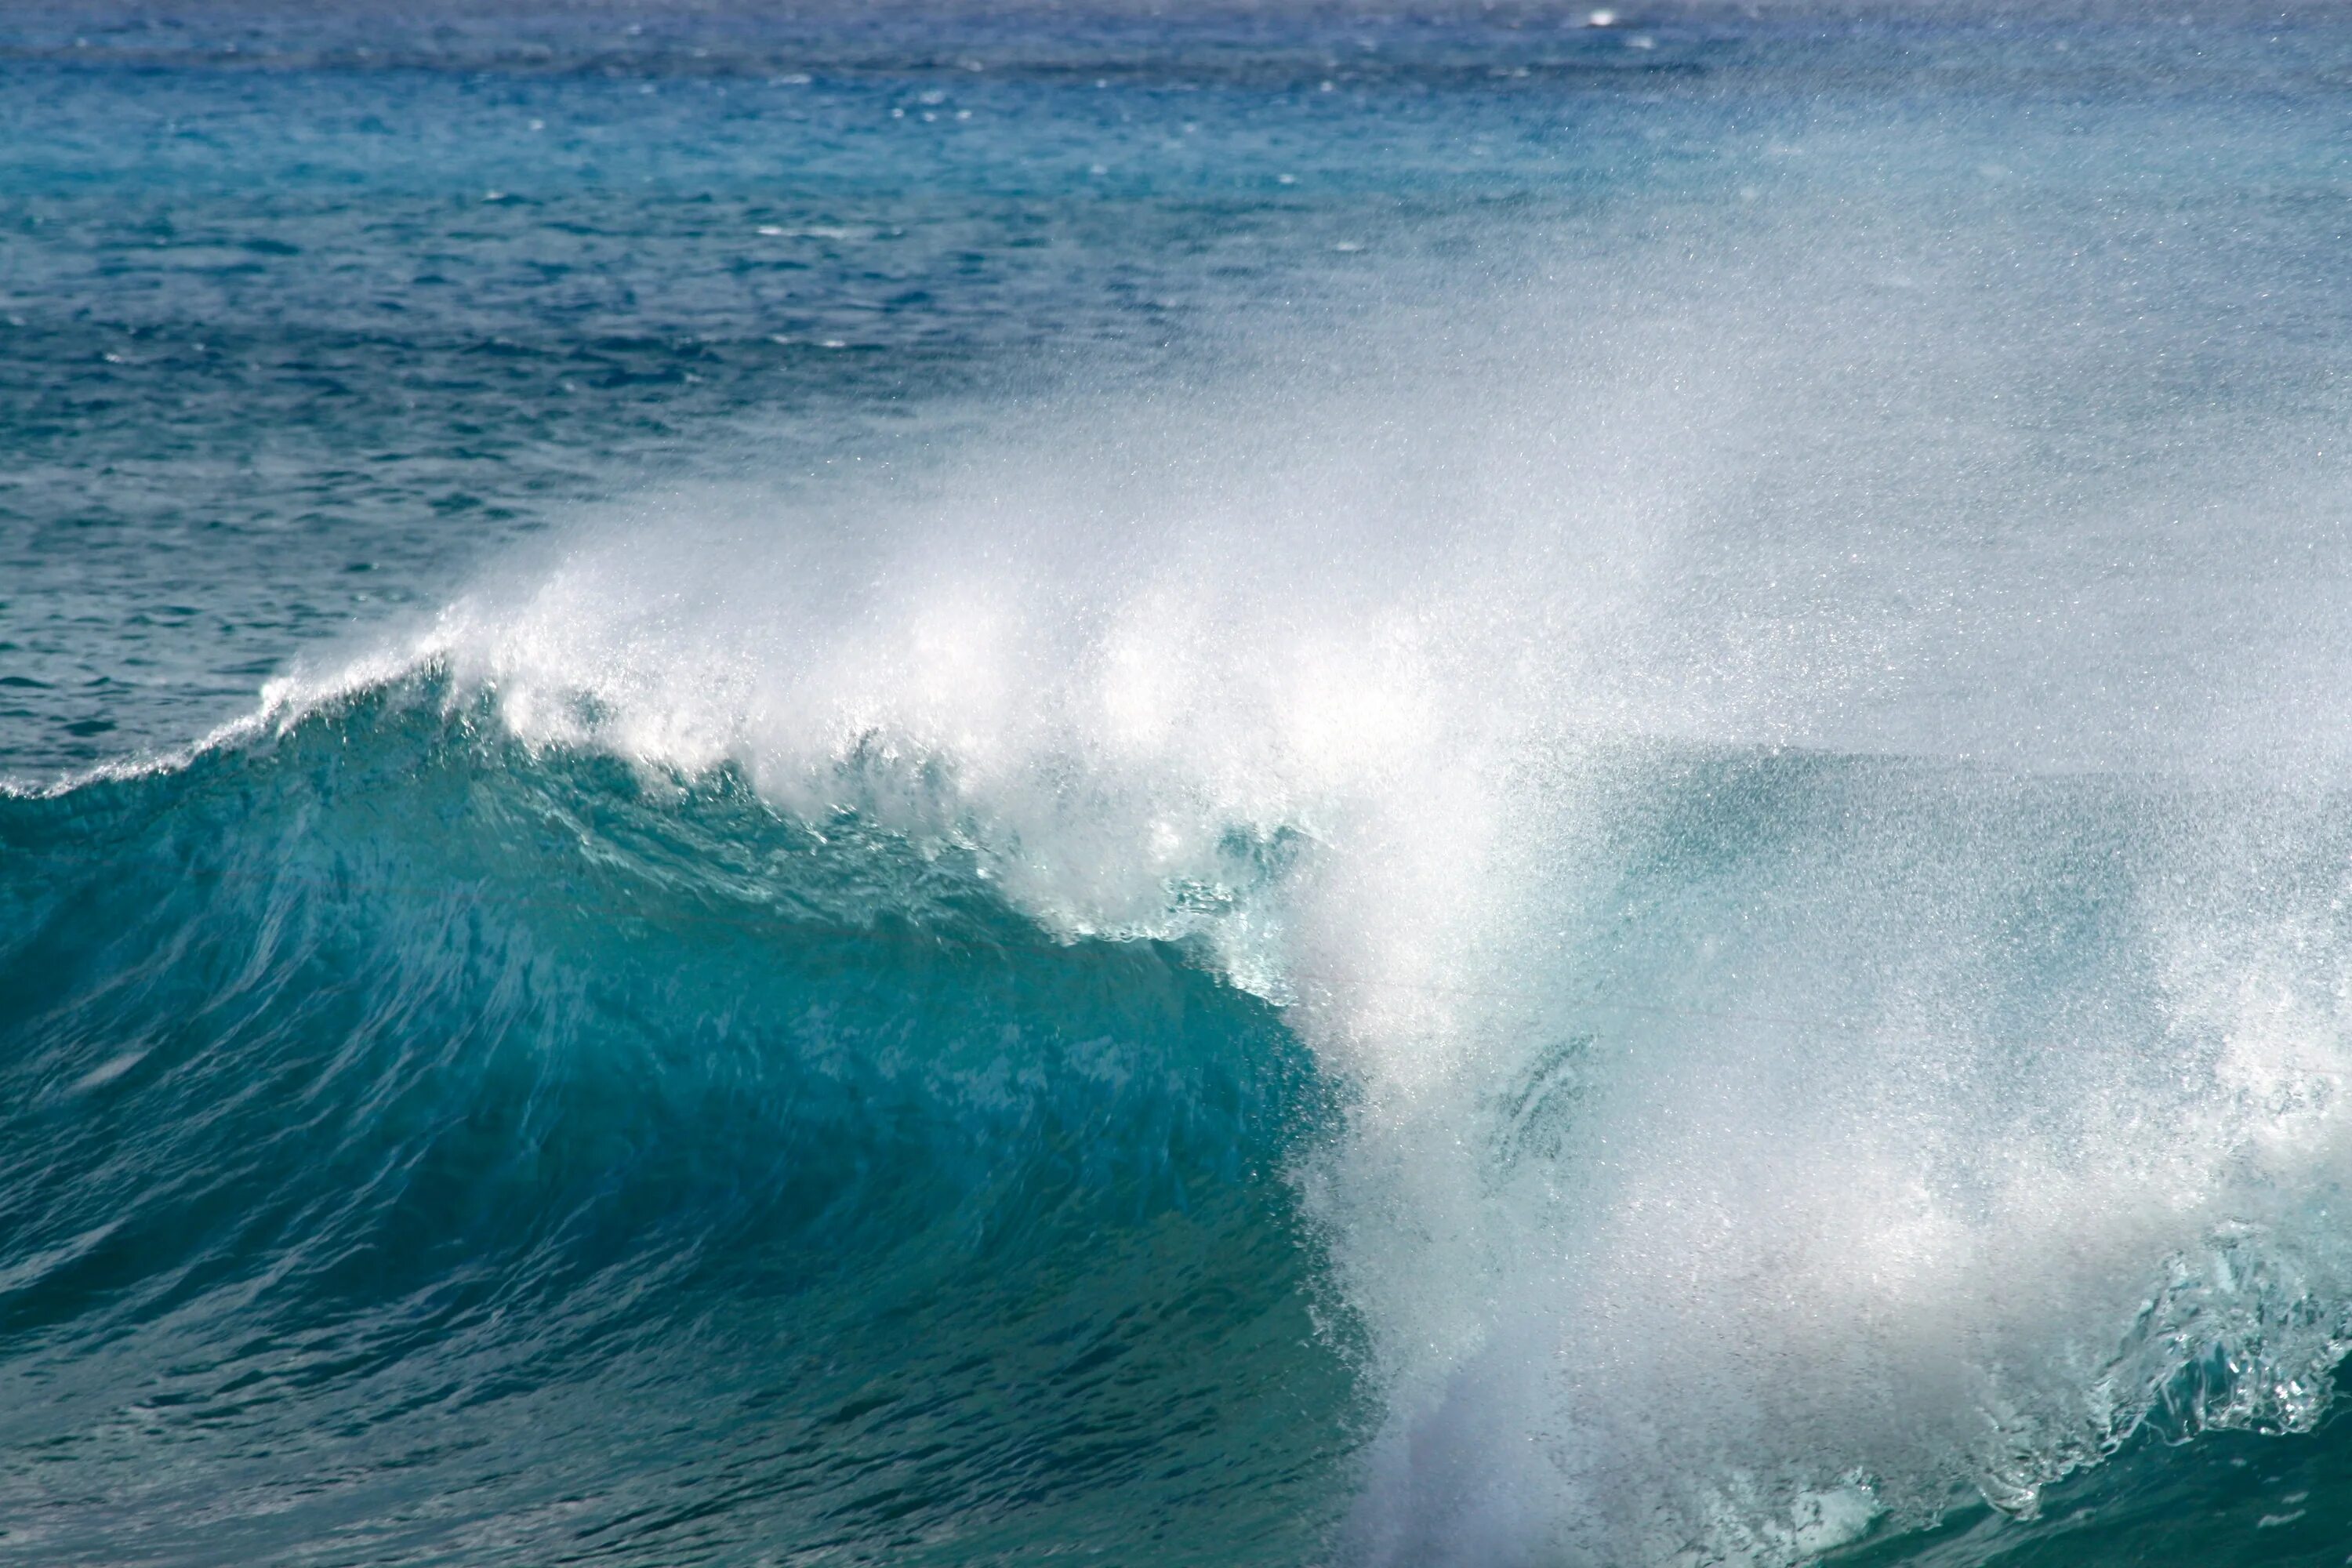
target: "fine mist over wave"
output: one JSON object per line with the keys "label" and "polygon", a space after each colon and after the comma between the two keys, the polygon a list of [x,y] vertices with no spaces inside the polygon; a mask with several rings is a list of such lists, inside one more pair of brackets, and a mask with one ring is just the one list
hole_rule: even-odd
{"label": "fine mist over wave", "polygon": [[[1766,220],[1678,215],[1558,247],[1492,294],[1255,344],[1230,376],[1186,393],[1066,396],[977,420],[957,447],[796,484],[677,490],[456,604],[410,646],[325,683],[342,689],[424,666],[535,751],[604,753],[685,786],[724,770],[791,822],[852,816],[945,853],[1060,939],[1194,942],[1235,985],[1277,1003],[1345,1110],[1285,1163],[1363,1342],[1357,1368],[1382,1410],[1334,1549],[1346,1562],[1790,1562],[1931,1521],[1974,1497],[2029,1518],[2047,1486],[2148,1433],[2309,1428],[2347,1342],[2352,1262],[2330,1215],[2346,1162],[2347,804],[2332,777],[2345,733],[2316,704],[2347,651],[2295,584],[2341,552],[2297,419],[2256,403],[2185,425],[2180,402],[2139,372],[2204,329],[2158,310],[2125,334],[2069,310],[2080,279],[2048,232],[2030,255],[1838,190]],[[2161,306],[2213,284],[2194,258],[2134,275]],[[2122,247],[2135,237],[2098,213],[2041,216],[2060,236]],[[1843,244],[1824,252],[1806,225],[1835,207]]]}

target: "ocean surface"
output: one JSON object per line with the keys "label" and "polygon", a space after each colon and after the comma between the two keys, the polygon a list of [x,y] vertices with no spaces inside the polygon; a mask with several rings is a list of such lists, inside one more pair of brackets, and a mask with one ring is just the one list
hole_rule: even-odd
{"label": "ocean surface", "polygon": [[2352,12],[2305,5],[1118,3],[26,0],[0,7],[0,1563],[32,1564],[1258,1564],[1323,1568],[2341,1563],[2352,1542]]}

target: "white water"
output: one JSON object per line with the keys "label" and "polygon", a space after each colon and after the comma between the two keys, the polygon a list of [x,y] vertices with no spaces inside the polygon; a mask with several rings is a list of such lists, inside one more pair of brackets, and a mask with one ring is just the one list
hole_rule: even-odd
{"label": "white water", "polygon": [[[2347,1163],[2347,820],[2317,794],[2346,749],[2326,695],[2352,664],[2320,583],[2342,570],[2339,511],[2308,426],[2266,407],[2189,409],[2148,392],[2148,356],[2194,342],[2195,258],[2142,267],[2157,324],[2084,310],[2061,241],[2107,220],[2048,213],[2034,252],[1840,189],[1771,219],[1683,216],[1622,232],[1564,237],[1515,284],[1254,349],[1215,390],[1054,403],[989,417],[953,449],[807,483],[682,491],[587,530],[562,560],[484,585],[407,650],[490,689],[522,737],[608,747],[666,775],[736,763],[780,806],[817,818],[842,805],[981,846],[1013,899],[1066,931],[1205,931],[1240,981],[1276,995],[1354,1099],[1346,1138],[1300,1169],[1388,1404],[1348,1549],[1376,1563],[1791,1561],[1980,1490],[2012,1510],[2132,1430],[2172,1372],[2220,1343],[2243,1363],[2208,1419],[2292,1428],[2314,1418],[2352,1282],[2326,1207]],[[1258,853],[1286,829],[1310,846],[1287,871]]]}

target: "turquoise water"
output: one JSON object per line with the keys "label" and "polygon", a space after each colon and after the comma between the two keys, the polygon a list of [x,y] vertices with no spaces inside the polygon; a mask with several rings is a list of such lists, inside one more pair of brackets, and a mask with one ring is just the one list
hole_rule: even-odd
{"label": "turquoise water", "polygon": [[58,6],[0,25],[0,1561],[29,1563],[1680,1564],[2339,1562],[2352,1521],[2338,1386],[2352,1338],[2352,923],[2345,261],[2352,32],[2328,9],[2057,14],[2032,7],[697,7]]}
{"label": "turquoise water", "polygon": [[264,753],[233,750],[169,776],[10,808],[11,1136],[40,1143],[41,1160],[14,1165],[6,1203],[22,1264],[9,1291],[8,1549],[28,1561],[236,1561],[319,1550],[350,1561],[752,1558],[782,1543],[911,1560],[1013,1560],[1051,1544],[1210,1561],[1307,1552],[1353,1396],[1307,1318],[1313,1282],[1279,1163],[1328,1111],[1300,1050],[1270,1014],[1164,947],[1057,948],[982,895],[965,868],[830,822],[821,838],[719,780],[685,802],[649,801],[623,770],[589,762],[547,766],[393,697],[311,721]]}

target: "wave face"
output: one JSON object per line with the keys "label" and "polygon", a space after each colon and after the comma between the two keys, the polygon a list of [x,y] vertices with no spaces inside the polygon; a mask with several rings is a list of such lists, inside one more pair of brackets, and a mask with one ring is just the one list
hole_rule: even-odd
{"label": "wave face", "polygon": [[883,834],[847,813],[812,824],[777,817],[726,777],[665,790],[595,757],[530,754],[470,711],[383,689],[184,768],[0,804],[7,879],[0,966],[5,1074],[5,1554],[40,1562],[253,1562],[300,1548],[349,1562],[744,1561],[782,1541],[849,1560],[989,1562],[1089,1546],[1178,1562],[1296,1561],[1307,1550],[1355,1396],[1309,1318],[1312,1257],[1282,1167],[1328,1114],[1316,1071],[1265,1005],[1218,984],[1175,946],[1059,942],[1004,904],[965,855]]}

